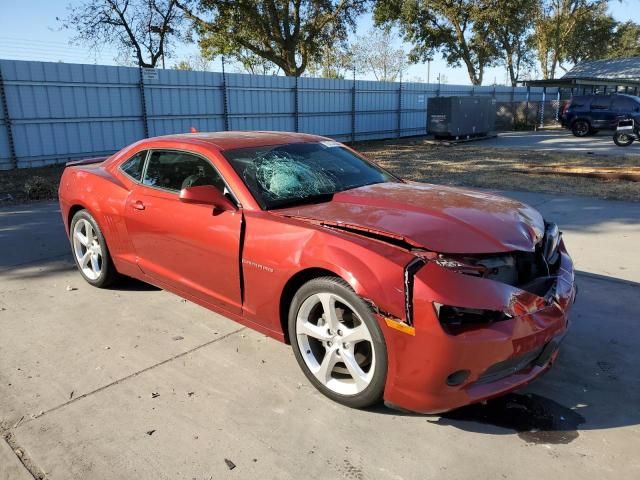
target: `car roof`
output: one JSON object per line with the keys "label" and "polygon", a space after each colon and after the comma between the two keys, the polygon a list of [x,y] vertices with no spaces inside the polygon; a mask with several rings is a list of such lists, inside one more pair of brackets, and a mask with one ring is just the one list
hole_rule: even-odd
{"label": "car roof", "polygon": [[204,132],[177,134],[149,138],[145,143],[164,142],[173,140],[180,143],[205,144],[211,145],[219,150],[229,150],[241,148],[248,148],[293,143],[331,141],[331,139],[320,136],[301,133],[270,131],[228,131],[224,132]]}

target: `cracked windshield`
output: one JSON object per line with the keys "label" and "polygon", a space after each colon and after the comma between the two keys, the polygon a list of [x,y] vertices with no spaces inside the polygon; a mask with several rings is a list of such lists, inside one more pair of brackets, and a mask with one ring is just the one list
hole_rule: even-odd
{"label": "cracked windshield", "polygon": [[226,157],[250,190],[263,209],[269,209],[330,200],[335,193],[371,184],[398,181],[395,177],[376,166],[364,160],[336,142],[320,142],[318,143],[300,143],[254,148],[239,149],[225,152]]}

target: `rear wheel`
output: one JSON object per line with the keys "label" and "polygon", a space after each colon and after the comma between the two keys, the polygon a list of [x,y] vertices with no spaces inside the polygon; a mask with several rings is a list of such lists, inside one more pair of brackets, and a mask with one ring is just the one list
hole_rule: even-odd
{"label": "rear wheel", "polygon": [[313,385],[326,396],[342,404],[356,408],[364,408],[382,400],[387,371],[387,352],[382,332],[370,309],[353,291],[346,282],[334,277],[322,277],[310,281],[303,285],[294,297],[290,306],[288,328],[294,354],[302,370]]}
{"label": "rear wheel", "polygon": [[579,137],[584,137],[588,135],[591,129],[589,123],[585,120],[576,120],[572,126],[572,132],[574,136]]}
{"label": "rear wheel", "polygon": [[629,146],[634,142],[634,139],[629,135],[625,133],[615,133],[613,137],[614,143],[618,146],[624,147]]}
{"label": "rear wheel", "polygon": [[80,210],[72,218],[70,232],[70,237],[74,259],[77,266],[84,279],[92,285],[100,288],[107,287],[116,279],[117,273],[112,261],[104,238],[95,220],[87,210]]}

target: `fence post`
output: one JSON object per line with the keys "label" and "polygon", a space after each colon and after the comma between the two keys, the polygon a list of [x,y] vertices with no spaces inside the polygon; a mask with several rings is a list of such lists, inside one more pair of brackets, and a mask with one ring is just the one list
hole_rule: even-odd
{"label": "fence post", "polygon": [[515,130],[516,124],[516,117],[517,113],[515,103],[515,88],[512,84],[511,99],[512,120],[512,130]]}
{"label": "fence post", "polygon": [[10,118],[7,99],[2,72],[0,67],[0,99],[2,106],[4,116],[4,120],[6,127],[10,158],[11,164],[11,168],[15,169],[18,165],[13,133],[11,118]]}
{"label": "fence post", "polygon": [[528,127],[528,123],[530,108],[530,85],[527,85],[526,98],[525,119],[525,127]]}
{"label": "fence post", "polygon": [[295,117],[294,120],[295,128],[295,132],[299,132],[299,86],[298,81],[299,83],[299,77],[297,76],[295,77],[294,98],[294,113]]}
{"label": "fence post", "polygon": [[539,127],[542,128],[544,127],[544,113],[545,109],[546,93],[546,87],[543,87],[540,114],[540,123]]}
{"label": "fence post", "polygon": [[224,125],[225,131],[229,131],[229,121],[228,100],[228,96],[226,80],[225,65],[224,54],[221,58],[222,68],[222,79],[223,101],[223,105]]}
{"label": "fence post", "polygon": [[142,114],[144,137],[147,138],[149,137],[149,132],[147,110],[146,106],[145,89],[143,71],[142,66],[139,66],[139,86],[141,102]]}
{"label": "fence post", "polygon": [[[425,117],[425,135],[428,135],[428,123],[429,125],[428,116],[428,104],[429,94],[428,96],[429,91],[425,89],[424,93],[424,97]],[[427,84],[427,88],[428,86],[430,84]]]}
{"label": "fence post", "polygon": [[354,66],[353,73],[352,98],[351,113],[351,140],[352,144],[355,143],[356,135],[356,80],[355,75],[356,77],[356,70]]}
{"label": "fence post", "polygon": [[400,75],[400,79],[398,91],[398,96],[397,119],[397,137],[399,138],[401,137],[401,133],[402,105],[402,75]]}

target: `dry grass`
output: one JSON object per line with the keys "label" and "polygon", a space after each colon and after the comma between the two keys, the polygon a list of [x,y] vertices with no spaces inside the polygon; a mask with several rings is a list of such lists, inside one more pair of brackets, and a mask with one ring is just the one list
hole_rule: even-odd
{"label": "dry grass", "polygon": [[516,190],[586,196],[640,202],[640,156],[615,156],[609,157],[561,152],[544,152],[532,150],[514,150],[482,147],[482,142],[445,146],[427,144],[421,138],[356,144],[356,148],[402,178],[433,183],[511,190]]}

